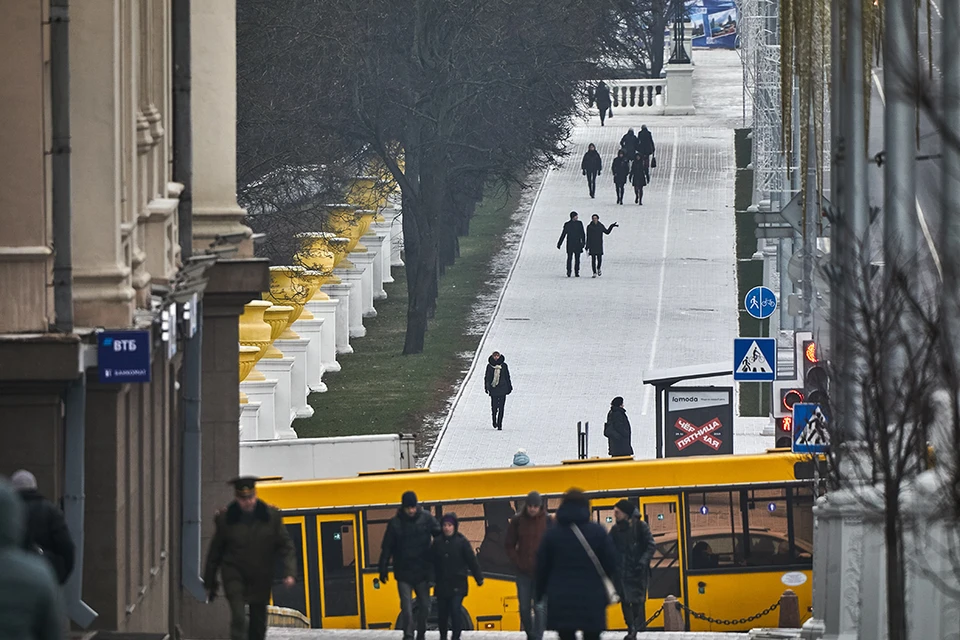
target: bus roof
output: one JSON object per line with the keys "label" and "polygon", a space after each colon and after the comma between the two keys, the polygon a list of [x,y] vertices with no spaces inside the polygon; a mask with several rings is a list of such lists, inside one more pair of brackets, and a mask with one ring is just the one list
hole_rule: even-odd
{"label": "bus roof", "polygon": [[420,501],[432,503],[488,498],[524,496],[532,489],[546,495],[558,495],[575,486],[586,492],[646,491],[663,488],[673,492],[680,488],[790,482],[798,479],[794,464],[810,461],[808,457],[786,452],[754,455],[707,456],[676,459],[636,460],[612,459],[605,463],[552,465],[517,468],[513,467],[440,472],[400,472],[306,481],[270,482],[258,486],[258,492],[264,501],[284,510],[327,509],[358,506],[398,505],[403,491],[415,490]]}

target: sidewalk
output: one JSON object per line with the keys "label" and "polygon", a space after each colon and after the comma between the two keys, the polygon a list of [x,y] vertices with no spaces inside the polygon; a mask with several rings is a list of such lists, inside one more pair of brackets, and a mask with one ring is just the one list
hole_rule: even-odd
{"label": "sidewalk", "polygon": [[[547,174],[532,209],[516,263],[475,361],[428,463],[435,471],[509,465],[517,448],[525,448],[534,464],[552,464],[577,456],[576,421],[590,421],[590,456],[608,454],[602,428],[611,398],[622,395],[633,427],[633,445],[637,459],[655,457],[654,392],[642,384],[643,371],[731,360],[733,339],[737,334],[737,294],[735,278],[734,179],[734,128],[742,125],[741,66],[736,51],[696,51],[695,116],[646,118],[616,113],[602,129],[596,117],[576,128],[570,142],[571,155],[563,166]],[[609,166],[628,126],[637,130],[645,123],[655,136],[657,165],[640,207],[634,204],[630,186],[623,206],[617,206]],[[584,253],[580,279],[565,277],[565,253],[555,247],[570,210],[577,210],[585,225],[595,212],[606,225],[617,222],[621,225],[605,238],[603,277],[591,279],[590,258]],[[489,399],[482,390],[486,359],[494,349],[505,354],[515,391],[507,399],[502,433],[491,428]],[[739,419],[735,429],[735,452],[762,452],[774,439],[759,437],[763,421]],[[578,166],[589,142],[596,143],[604,164],[595,199],[590,199]],[[716,378],[709,384],[730,385],[730,379]]]}

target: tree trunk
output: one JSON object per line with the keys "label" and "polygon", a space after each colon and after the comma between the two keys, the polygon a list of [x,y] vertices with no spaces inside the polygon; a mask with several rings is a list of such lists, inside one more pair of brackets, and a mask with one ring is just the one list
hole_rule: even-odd
{"label": "tree trunk", "polygon": [[900,483],[888,480],[885,499],[885,520],[886,590],[889,640],[907,640],[907,621],[903,549],[902,530],[900,524],[899,501]]}

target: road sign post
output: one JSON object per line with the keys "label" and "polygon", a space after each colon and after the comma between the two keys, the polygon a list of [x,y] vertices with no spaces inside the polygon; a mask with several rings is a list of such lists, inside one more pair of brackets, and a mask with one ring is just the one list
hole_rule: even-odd
{"label": "road sign post", "polygon": [[792,451],[796,453],[803,453],[816,454],[825,453],[829,445],[828,418],[823,412],[819,404],[805,403],[798,403],[793,406],[793,426]]}

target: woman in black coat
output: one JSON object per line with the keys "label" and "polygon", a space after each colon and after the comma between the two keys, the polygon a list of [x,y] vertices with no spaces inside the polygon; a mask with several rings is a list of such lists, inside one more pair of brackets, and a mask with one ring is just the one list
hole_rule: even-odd
{"label": "woman in black coat", "polygon": [[631,442],[631,427],[623,405],[623,398],[618,396],[611,403],[611,408],[608,413],[604,429],[604,436],[608,438],[608,451],[610,456],[632,456],[634,453]]}
{"label": "woman in black coat", "polygon": [[489,357],[485,375],[485,390],[491,399],[491,405],[493,428],[501,431],[506,396],[510,394],[513,389],[509,371],[503,356],[496,351]]}
{"label": "woman in black coat", "polygon": [[604,226],[599,220],[598,214],[593,214],[591,222],[586,229],[586,248],[591,256],[591,264],[593,273],[593,277],[602,276],[603,236],[609,235],[614,228],[618,227],[618,223],[614,223],[608,227]]}
{"label": "woman in black coat", "polygon": [[620,149],[611,166],[611,170],[615,186],[617,197],[617,204],[623,204],[623,200],[625,187],[630,171],[630,163],[625,154],[624,150]]}
{"label": "woman in black coat", "polygon": [[583,175],[587,177],[588,188],[591,199],[595,197],[596,181],[597,176],[601,173],[602,165],[602,161],[601,157],[597,151],[595,145],[591,143],[588,147],[588,151],[584,155],[581,165]]}
{"label": "woman in black coat", "polygon": [[462,600],[468,594],[468,575],[473,575],[478,586],[482,586],[484,579],[474,551],[469,541],[458,530],[458,520],[455,513],[447,513],[442,518],[442,535],[435,540],[430,549],[434,565],[435,585],[434,594],[437,598],[438,610],[438,623],[441,639],[446,640],[446,633],[449,622],[453,632],[452,640],[460,640],[464,620],[461,615]]}
{"label": "woman in black coat", "polygon": [[612,541],[603,527],[592,521],[589,501],[580,490],[570,489],[556,513],[556,525],[546,531],[539,547],[536,562],[536,592],[538,600],[547,599],[547,628],[558,631],[561,640],[574,640],[577,630],[583,631],[583,640],[598,640],[606,625],[607,594],[603,581],[588,554],[572,529],[578,528],[610,579],[614,579],[617,559]]}
{"label": "woman in black coat", "polygon": [[642,158],[632,162],[632,165],[629,177],[635,193],[635,203],[642,206],[643,193],[644,187],[648,181],[647,177],[648,173],[643,164]]}

